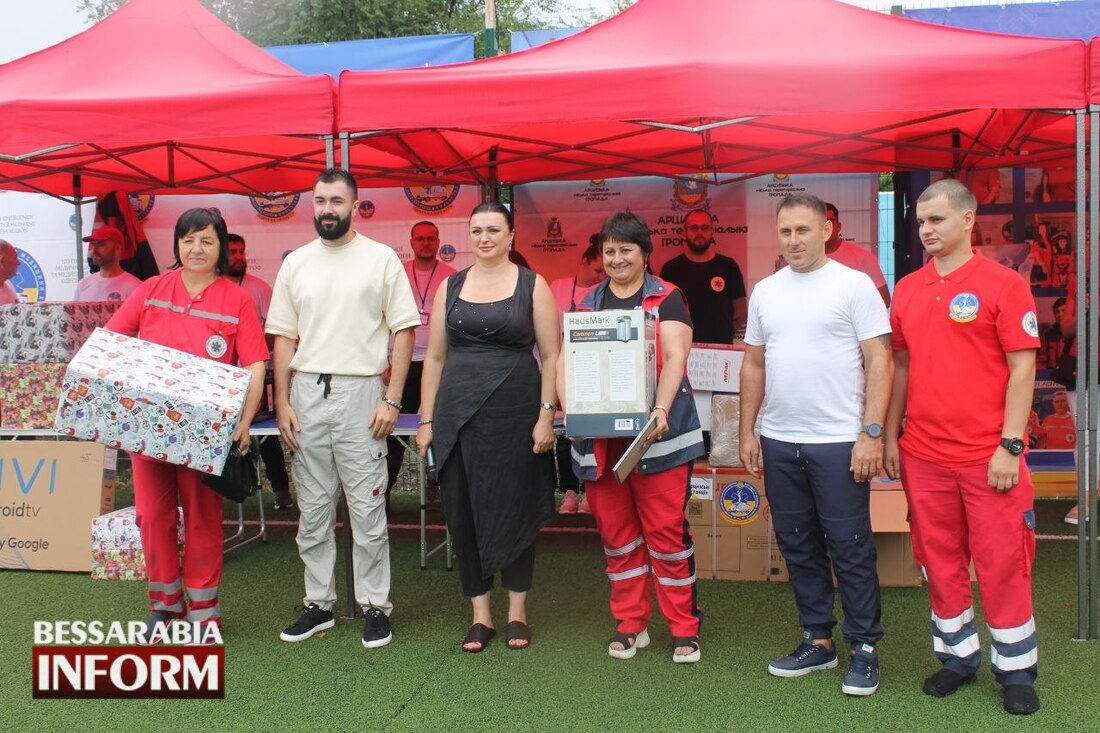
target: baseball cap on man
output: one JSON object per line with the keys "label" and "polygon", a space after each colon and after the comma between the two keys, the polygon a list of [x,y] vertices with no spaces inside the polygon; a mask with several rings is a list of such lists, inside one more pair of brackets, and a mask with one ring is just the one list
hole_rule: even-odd
{"label": "baseball cap on man", "polygon": [[115,241],[121,248],[121,254],[122,258],[132,256],[126,240],[121,231],[115,227],[110,225],[102,225],[95,228],[89,236],[83,238],[84,242],[111,240]]}

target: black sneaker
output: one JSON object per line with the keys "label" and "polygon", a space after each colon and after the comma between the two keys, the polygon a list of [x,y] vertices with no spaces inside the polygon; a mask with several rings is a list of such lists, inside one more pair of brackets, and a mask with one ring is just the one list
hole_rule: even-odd
{"label": "black sneaker", "polygon": [[842,692],[847,695],[858,696],[868,696],[874,693],[879,685],[880,672],[877,651],[872,644],[861,643],[854,646],[850,660],[850,667],[842,684]]}
{"label": "black sneaker", "polygon": [[382,610],[370,604],[364,611],[365,622],[362,643],[365,648],[375,648],[384,646],[390,643],[393,638],[388,618]]}
{"label": "black sneaker", "polygon": [[171,613],[163,611],[152,611],[144,629],[136,636],[135,640],[138,645],[145,646],[151,646],[165,642],[168,635],[168,627],[175,618]]}
{"label": "black sneaker", "polygon": [[331,611],[324,610],[315,604],[308,604],[304,609],[297,620],[280,634],[280,640],[287,642],[297,642],[308,638],[320,631],[332,628],[335,624],[334,616]]}
{"label": "black sneaker", "polygon": [[291,509],[295,506],[294,501],[289,490],[275,492],[274,505],[274,510],[282,510]]}
{"label": "black sneaker", "polygon": [[774,676],[790,678],[806,675],[814,671],[825,670],[835,668],[838,664],[835,648],[813,643],[812,635],[808,632],[804,632],[801,644],[792,652],[771,662],[768,667],[768,672]]}

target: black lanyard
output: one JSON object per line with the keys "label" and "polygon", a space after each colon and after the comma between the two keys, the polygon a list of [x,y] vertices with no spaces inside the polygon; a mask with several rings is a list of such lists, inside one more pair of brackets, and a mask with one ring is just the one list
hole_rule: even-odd
{"label": "black lanyard", "polygon": [[411,266],[414,284],[418,296],[420,300],[420,313],[424,315],[424,310],[428,293],[432,281],[438,265],[438,259],[436,259],[423,292],[420,291],[417,273],[417,269],[414,262]]}

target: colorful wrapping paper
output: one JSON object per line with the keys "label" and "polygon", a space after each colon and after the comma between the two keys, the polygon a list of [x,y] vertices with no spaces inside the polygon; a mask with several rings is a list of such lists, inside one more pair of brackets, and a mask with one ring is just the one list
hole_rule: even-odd
{"label": "colorful wrapping paper", "polygon": [[[131,506],[94,518],[91,524],[92,554],[92,578],[110,580],[147,580],[143,549],[136,520],[135,507]],[[181,509],[178,522],[178,542],[182,546],[184,539],[183,518]]]}
{"label": "colorful wrapping paper", "polygon": [[57,405],[66,364],[0,364],[0,427],[11,429],[48,429],[53,427]]}
{"label": "colorful wrapping paper", "polygon": [[67,366],[54,428],[60,433],[89,440],[219,476],[230,449],[231,437],[241,413],[251,376],[246,370],[98,328]]}
{"label": "colorful wrapping paper", "polygon": [[19,303],[0,306],[0,363],[47,363],[68,362],[97,327],[103,326],[120,306],[122,302],[109,301],[92,303]]}

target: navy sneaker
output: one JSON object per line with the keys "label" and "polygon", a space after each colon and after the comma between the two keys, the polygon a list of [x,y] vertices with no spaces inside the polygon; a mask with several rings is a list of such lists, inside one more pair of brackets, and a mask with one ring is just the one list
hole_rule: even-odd
{"label": "navy sneaker", "polygon": [[150,613],[149,618],[144,627],[137,635],[135,640],[138,645],[145,646],[151,646],[164,643],[168,637],[169,627],[177,617],[166,611],[155,610]]}
{"label": "navy sneaker", "polygon": [[867,696],[873,694],[878,688],[880,674],[877,651],[873,645],[864,643],[854,645],[850,661],[850,666],[842,684],[841,690],[844,694],[856,696]]}
{"label": "navy sneaker", "polygon": [[835,668],[838,664],[835,649],[819,644],[813,644],[813,634],[804,631],[801,644],[791,653],[775,660],[768,665],[768,673],[780,677],[796,677],[805,675],[815,671]]}

